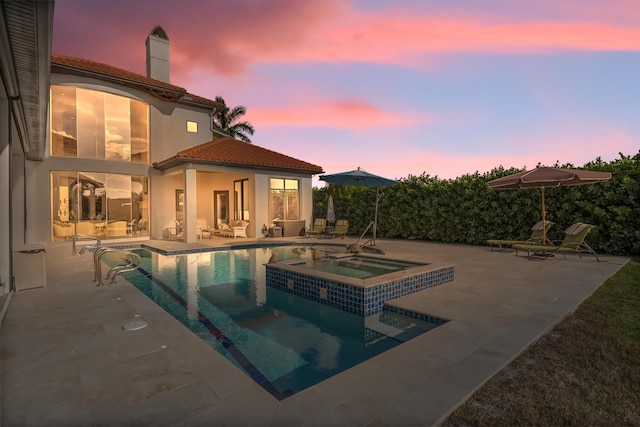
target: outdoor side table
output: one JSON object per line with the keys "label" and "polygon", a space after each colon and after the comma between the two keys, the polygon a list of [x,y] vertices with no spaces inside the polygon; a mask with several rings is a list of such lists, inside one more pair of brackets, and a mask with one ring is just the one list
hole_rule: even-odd
{"label": "outdoor side table", "polygon": [[277,226],[273,227],[270,227],[269,230],[269,236],[272,237],[282,237],[282,227],[278,227]]}

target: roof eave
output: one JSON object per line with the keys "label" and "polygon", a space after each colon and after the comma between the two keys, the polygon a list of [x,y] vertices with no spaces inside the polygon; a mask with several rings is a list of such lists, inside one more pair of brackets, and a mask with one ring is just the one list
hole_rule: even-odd
{"label": "roof eave", "polygon": [[233,162],[229,162],[206,160],[185,157],[175,156],[160,162],[155,162],[152,166],[156,169],[161,170],[165,170],[185,164],[217,165],[221,166],[238,167],[249,169],[267,169],[275,171],[304,173],[305,174],[313,175],[325,172],[323,170],[317,171],[305,168],[300,168],[264,165],[256,164],[250,164]]}
{"label": "roof eave", "polygon": [[179,102],[183,104],[195,106],[200,107],[205,107],[214,110],[214,115],[216,111],[221,111],[229,108],[214,101],[210,103],[199,101],[189,97],[190,94],[186,94]]}
{"label": "roof eave", "polygon": [[3,4],[0,8],[0,20],[2,24],[0,42],[0,59],[4,83],[8,86],[7,91],[15,116],[14,121],[24,153],[29,160],[43,160],[45,151],[48,109],[48,89],[51,42],[50,38],[53,26],[53,0],[38,2],[14,2]]}
{"label": "roof eave", "polygon": [[84,68],[78,67],[57,62],[52,62],[52,73],[58,68],[63,70],[72,71],[77,74],[101,80],[114,82],[120,84],[125,84],[134,87],[144,87],[155,91],[164,92],[168,92],[174,94],[179,95],[178,99],[182,99],[187,93],[185,89],[179,90],[173,89],[163,86],[140,82],[130,79],[116,77],[112,75],[95,71],[91,71]]}

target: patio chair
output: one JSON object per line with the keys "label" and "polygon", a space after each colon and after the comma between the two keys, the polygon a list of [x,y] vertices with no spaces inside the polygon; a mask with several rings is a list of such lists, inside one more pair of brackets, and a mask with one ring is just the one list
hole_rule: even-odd
{"label": "patio chair", "polygon": [[247,238],[247,229],[250,222],[243,220],[239,220],[235,221],[230,221],[228,228],[221,231],[221,235],[227,237],[231,237],[235,238],[239,237],[243,237]]}
{"label": "patio chair", "polygon": [[[542,243],[543,233],[543,223],[542,219],[531,227],[532,232],[529,238],[506,240],[493,239],[487,240],[487,244],[489,244],[491,251],[496,250],[501,252],[515,244],[538,244]],[[546,235],[553,222],[548,221],[544,221],[546,228],[544,231],[545,235]]]}
{"label": "patio chair", "polygon": [[133,219],[131,223],[127,226],[127,231],[133,235],[137,233],[142,231],[142,227],[141,222],[142,218],[140,215],[140,217]]}
{"label": "patio chair", "polygon": [[196,227],[198,238],[202,238],[206,237],[211,238],[212,234],[209,230],[210,228],[208,224],[205,219],[201,218],[198,218],[197,221],[197,227]]}
{"label": "patio chair", "polygon": [[316,218],[314,221],[313,228],[309,230],[305,233],[305,237],[315,236],[319,236],[325,233],[327,220],[325,219],[327,218]]}
{"label": "patio chair", "polygon": [[346,235],[348,231],[349,224],[348,220],[341,219],[336,221],[334,230],[328,233],[332,237],[341,237],[343,240]]}
{"label": "patio chair", "polygon": [[536,257],[540,257],[545,259],[557,253],[561,253],[566,260],[566,253],[575,253],[582,257],[582,253],[589,253],[594,255],[599,263],[598,254],[584,241],[587,234],[596,226],[582,223],[576,223],[565,229],[565,238],[557,245],[515,244],[511,246],[516,250],[516,257],[519,250],[526,251],[529,258]]}

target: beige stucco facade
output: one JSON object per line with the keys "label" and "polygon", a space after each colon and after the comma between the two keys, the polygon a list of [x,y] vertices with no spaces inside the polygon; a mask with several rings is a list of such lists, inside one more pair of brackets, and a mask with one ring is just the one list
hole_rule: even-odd
{"label": "beige stucco facade", "polygon": [[[7,21],[7,15],[28,17],[21,25],[40,28],[39,37],[27,41],[20,47],[10,45],[8,36],[4,33],[0,52],[3,66],[3,83],[0,87],[0,228],[0,284],[10,283],[12,275],[12,253],[26,245],[39,245],[46,248],[56,242],[69,240],[76,233],[103,232],[102,239],[116,242],[134,239],[167,238],[169,229],[176,226],[177,189],[184,193],[182,241],[194,242],[202,236],[202,224],[213,227],[219,219],[214,211],[216,194],[228,194],[227,219],[248,219],[247,237],[263,237],[262,227],[272,223],[269,198],[271,178],[298,180],[299,220],[310,218],[312,213],[312,177],[315,172],[274,168],[252,164],[223,164],[212,162],[185,163],[161,170],[153,164],[171,158],[181,151],[213,140],[211,121],[216,108],[215,102],[184,92],[184,96],[171,91],[173,87],[167,80],[168,95],[165,99],[157,95],[157,88],[145,87],[145,78],[169,78],[168,67],[169,44],[163,29],[156,27],[146,40],[153,57],[147,60],[148,75],[137,81],[75,68],[64,63],[52,63],[51,45],[53,2],[26,2],[22,4],[3,5],[1,19]],[[148,106],[148,158],[143,162],[109,160],[76,156],[52,155],[50,87],[67,87],[122,97]],[[76,174],[128,177],[143,182],[136,212],[145,217],[143,230],[136,234],[129,219],[116,226],[103,218],[101,224],[96,220],[95,193],[85,197],[92,198],[91,218],[82,221],[63,211],[69,208],[68,193],[71,187],[63,191],[53,175]],[[234,194],[238,181],[243,183],[245,205],[239,211]],[[23,46],[30,46],[29,52],[18,52],[30,60],[23,64],[14,64],[15,52]],[[21,79],[20,66],[36,70],[29,80]],[[13,8],[24,8],[36,11],[33,16],[25,15]],[[11,26],[4,26],[3,30],[12,30]],[[245,218],[233,218],[239,213]],[[1,293],[10,292],[6,286]]]}

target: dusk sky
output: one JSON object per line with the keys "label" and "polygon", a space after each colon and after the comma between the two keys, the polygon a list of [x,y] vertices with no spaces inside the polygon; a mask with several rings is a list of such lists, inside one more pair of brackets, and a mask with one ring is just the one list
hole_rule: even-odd
{"label": "dusk sky", "polygon": [[[450,179],[467,173],[486,172],[497,166],[534,168],[538,164],[570,163],[578,167],[599,157],[606,161],[637,153],[640,147],[640,8],[637,0],[427,0],[415,1],[383,0],[55,0],[53,52],[109,64],[145,75],[145,40],[155,25],[162,25],[170,40],[171,83],[185,88],[188,92],[211,99],[220,94],[229,106],[244,105],[248,110],[244,118],[255,126],[252,143],[319,165],[329,174],[357,168],[395,180],[424,173]],[[315,177],[313,185],[324,185]]]}

